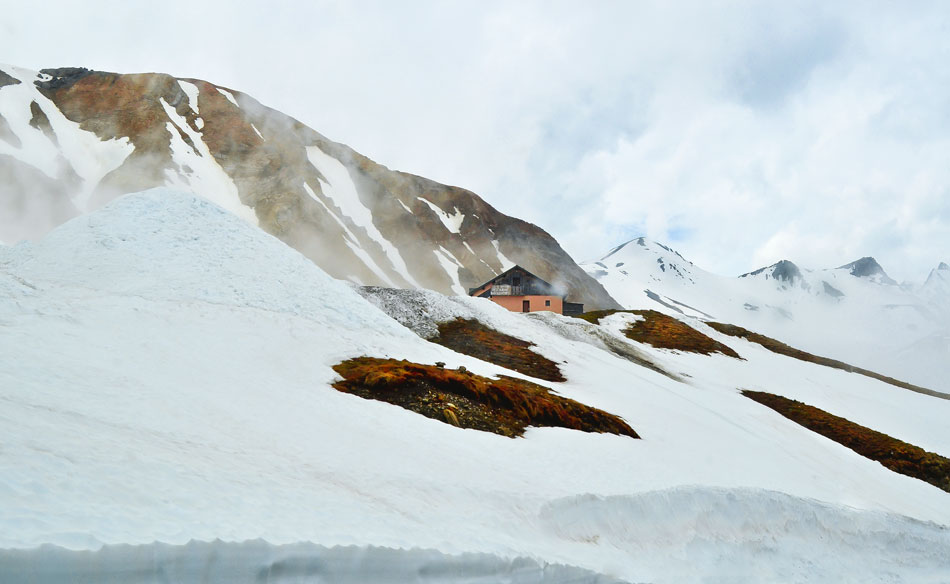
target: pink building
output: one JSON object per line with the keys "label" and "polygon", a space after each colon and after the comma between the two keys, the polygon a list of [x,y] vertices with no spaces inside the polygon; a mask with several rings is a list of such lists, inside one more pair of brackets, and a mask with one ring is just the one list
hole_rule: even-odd
{"label": "pink building", "polygon": [[550,311],[562,314],[579,314],[583,312],[583,304],[565,302],[566,293],[517,265],[479,286],[469,290],[470,296],[487,298],[511,311],[518,312]]}

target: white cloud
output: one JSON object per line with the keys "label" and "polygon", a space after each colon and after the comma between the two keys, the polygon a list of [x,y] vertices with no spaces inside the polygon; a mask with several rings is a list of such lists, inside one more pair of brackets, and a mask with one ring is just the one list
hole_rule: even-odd
{"label": "white cloud", "polygon": [[922,4],[637,2],[481,2],[290,2],[244,3],[171,1],[152,5],[119,2],[51,3],[43,8],[8,9],[0,45],[3,59],[27,67],[75,65],[127,72],[154,70],[206,79],[242,90],[389,166],[474,190],[501,210],[543,226],[580,260],[596,256],[628,237],[644,234],[668,243],[705,268],[730,275],[786,258],[814,268],[835,265],[873,254],[895,278],[921,279],[940,260],[950,260],[950,169],[950,71],[946,68],[948,9],[944,3]]}

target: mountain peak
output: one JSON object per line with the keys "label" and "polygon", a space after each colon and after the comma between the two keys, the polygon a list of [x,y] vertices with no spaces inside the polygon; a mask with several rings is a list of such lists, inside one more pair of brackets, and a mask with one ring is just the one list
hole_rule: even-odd
{"label": "mountain peak", "polygon": [[937,270],[945,270],[950,271],[950,265],[944,262],[940,262],[937,268]]}
{"label": "mountain peak", "polygon": [[659,254],[667,253],[677,257],[681,260],[690,264],[693,264],[687,260],[677,251],[663,244],[649,238],[641,236],[627,241],[619,245],[612,249],[604,256],[599,261],[603,261],[631,245],[635,244],[647,250],[651,250]]}
{"label": "mountain peak", "polygon": [[765,273],[766,277],[770,277],[778,280],[793,283],[802,279],[802,274],[800,269],[796,264],[789,260],[782,260],[774,264],[742,275],[740,277],[756,276]]}
{"label": "mountain peak", "polygon": [[896,282],[886,274],[884,270],[874,258],[867,256],[839,267],[839,269],[848,269],[852,276],[867,278],[878,283],[889,284],[896,284]]}

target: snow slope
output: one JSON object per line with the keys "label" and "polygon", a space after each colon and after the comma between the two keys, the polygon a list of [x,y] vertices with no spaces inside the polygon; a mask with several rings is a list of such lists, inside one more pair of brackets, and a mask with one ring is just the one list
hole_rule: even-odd
{"label": "snow slope", "polygon": [[800,349],[836,359],[940,391],[950,391],[950,286],[940,277],[950,270],[934,270],[925,286],[897,286],[871,257],[831,270],[806,270],[786,260],[737,278],[724,277],[702,270],[668,247],[641,237],[616,248],[599,260],[581,265],[626,308],[652,308],[668,314],[735,324],[778,339]]}
{"label": "snow slope", "polygon": [[[379,546],[388,548],[405,581],[597,581],[595,575],[518,580],[511,570],[484,571],[507,558],[524,557],[540,566],[559,563],[630,582],[779,581],[835,580],[941,582],[950,571],[950,495],[929,485],[892,472],[800,427],[738,394],[737,387],[760,389],[799,398],[948,456],[950,402],[909,392],[860,376],[790,360],[720,335],[748,361],[633,347],[679,380],[614,355],[573,320],[552,314],[519,315],[481,299],[427,296],[431,321],[463,314],[536,344],[536,350],[564,366],[557,392],[624,417],[644,439],[549,428],[530,429],[523,440],[459,429],[401,409],[333,391],[333,363],[362,354],[465,367],[482,375],[517,374],[429,343],[282,243],[203,199],[162,188],[129,196],[65,224],[37,243],[0,247],[0,546],[0,571],[29,568],[51,581],[78,561],[67,549],[95,552],[80,557],[106,572],[145,563],[161,573],[213,574],[219,558],[234,551],[216,540],[248,545],[248,569],[261,581],[300,581],[301,572],[280,573],[280,559],[293,549],[303,565],[326,566],[322,550],[356,545],[342,556],[354,581],[371,581]],[[416,548],[433,550],[434,557],[482,554],[469,579],[429,571]],[[624,315],[615,316],[599,330],[618,341]],[[392,313],[404,305],[397,298],[384,307]]]}

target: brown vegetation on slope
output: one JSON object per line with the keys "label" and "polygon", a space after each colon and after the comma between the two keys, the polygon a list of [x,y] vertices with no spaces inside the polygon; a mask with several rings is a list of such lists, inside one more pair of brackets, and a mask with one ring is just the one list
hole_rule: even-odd
{"label": "brown vegetation on slope", "polygon": [[333,368],[344,379],[332,385],[339,391],[394,404],[437,420],[464,428],[471,428],[511,437],[522,436],[527,426],[545,427],[561,427],[591,432],[619,434],[635,438],[640,438],[633,429],[617,416],[554,394],[545,387],[519,379],[504,377],[495,380],[473,374],[461,368],[455,370],[401,360],[362,357],[341,362]]}
{"label": "brown vegetation on slope", "polygon": [[713,322],[706,322],[709,326],[724,334],[745,339],[756,343],[773,352],[804,361],[859,374],[911,391],[944,399],[950,399],[950,394],[940,392],[911,384],[836,360],[814,355],[792,347],[769,337],[756,333],[735,325]]}
{"label": "brown vegetation on slope", "polygon": [[945,491],[950,492],[950,459],[925,450],[803,403],[773,394],[748,390],[742,390],[743,395],[774,410],[789,419],[848,448],[865,457],[878,462],[890,470],[925,481]]}
{"label": "brown vegetation on slope", "polygon": [[649,344],[655,347],[709,355],[716,352],[738,359],[742,359],[733,349],[707,336],[690,326],[672,317],[653,310],[604,310],[583,313],[577,317],[596,324],[604,317],[620,312],[635,314],[644,318],[626,327],[624,333],[627,337],[638,342]]}
{"label": "brown vegetation on slope", "polygon": [[452,321],[439,324],[439,335],[431,340],[455,351],[544,380],[557,382],[566,381],[555,363],[530,349],[531,343],[492,329],[476,320],[458,318]]}

